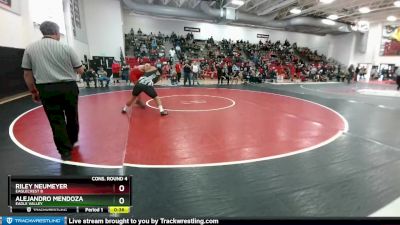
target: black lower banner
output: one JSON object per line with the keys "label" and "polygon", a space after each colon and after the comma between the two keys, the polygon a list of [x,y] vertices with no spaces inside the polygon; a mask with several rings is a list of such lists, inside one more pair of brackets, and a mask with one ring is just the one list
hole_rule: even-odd
{"label": "black lower banner", "polygon": [[250,225],[265,225],[269,224],[274,225],[299,225],[297,224],[306,225],[347,225],[356,224],[379,225],[400,225],[400,219],[368,219],[364,218],[360,219],[330,219],[332,220],[324,219],[293,219],[245,220],[230,220],[222,219],[200,218],[149,218],[119,217],[115,215],[110,215],[106,217],[95,216],[93,215],[86,215],[70,217],[40,216],[8,216],[0,217],[0,224],[17,225],[39,225],[43,224],[52,225],[67,225],[65,224],[74,225],[78,224],[80,225],[101,224],[130,225],[169,225],[173,224],[200,225],[222,225],[226,224],[233,225],[237,224]]}

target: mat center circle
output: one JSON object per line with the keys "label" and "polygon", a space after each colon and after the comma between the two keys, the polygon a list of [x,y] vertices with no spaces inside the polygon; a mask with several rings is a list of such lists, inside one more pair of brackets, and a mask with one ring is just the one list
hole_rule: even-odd
{"label": "mat center circle", "polygon": [[[220,96],[208,95],[171,95],[167,96],[158,97],[162,100],[163,105],[169,106],[165,109],[171,111],[186,112],[202,112],[215,111],[227,109],[232,107],[237,103],[233,99],[225,97]],[[152,98],[145,103],[151,108],[157,109],[156,103]]]}

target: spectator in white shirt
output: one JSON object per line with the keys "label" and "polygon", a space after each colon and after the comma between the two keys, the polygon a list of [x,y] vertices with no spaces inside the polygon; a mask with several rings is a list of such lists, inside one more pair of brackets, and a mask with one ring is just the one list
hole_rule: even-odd
{"label": "spectator in white shirt", "polygon": [[199,86],[200,84],[198,80],[199,73],[200,71],[200,67],[198,62],[194,62],[192,66],[193,81],[193,85],[194,85],[196,81]]}
{"label": "spectator in white shirt", "polygon": [[181,52],[181,48],[178,44],[175,48],[177,54],[179,54]]}
{"label": "spectator in white shirt", "polygon": [[173,58],[174,60],[176,53],[176,52],[172,47],[169,52],[170,59],[171,58]]}

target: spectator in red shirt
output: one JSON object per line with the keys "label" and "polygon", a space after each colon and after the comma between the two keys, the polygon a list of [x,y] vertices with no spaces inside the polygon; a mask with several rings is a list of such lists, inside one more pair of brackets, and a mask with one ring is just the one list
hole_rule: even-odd
{"label": "spectator in red shirt", "polygon": [[264,72],[264,70],[261,66],[257,69],[259,70],[259,74],[263,74]]}
{"label": "spectator in red shirt", "polygon": [[[119,79],[116,78],[119,78],[120,77],[121,65],[115,60],[114,59],[112,66],[112,70],[113,78],[116,79],[118,83],[119,83]],[[115,80],[114,81],[115,84]]]}
{"label": "spectator in red shirt", "polygon": [[179,85],[181,77],[182,66],[178,60],[175,65],[175,69],[177,76],[177,82]]}
{"label": "spectator in red shirt", "polygon": [[296,70],[294,65],[293,64],[289,64],[288,67],[290,75],[289,73],[289,75],[291,80],[293,81],[294,77],[296,73]]}
{"label": "spectator in red shirt", "polygon": [[278,75],[278,76],[285,75],[284,69],[282,65],[280,63],[276,68]]}

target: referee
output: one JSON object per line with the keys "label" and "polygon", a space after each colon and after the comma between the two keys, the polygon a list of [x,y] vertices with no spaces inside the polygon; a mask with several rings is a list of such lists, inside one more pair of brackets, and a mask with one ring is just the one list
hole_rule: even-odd
{"label": "referee", "polygon": [[24,79],[30,92],[31,92],[33,101],[37,102],[41,101],[53,132],[53,138],[56,146],[61,156],[62,160],[67,161],[71,160],[71,151],[74,145],[78,140],[79,127],[78,112],[78,99],[79,91],[76,82],[76,73],[81,74],[84,72],[81,62],[75,53],[72,48],[59,42],[60,38],[59,27],[55,22],[45,21],[40,26],[40,30],[43,35],[42,39],[29,45],[25,50],[22,62],[22,67],[24,71]]}

